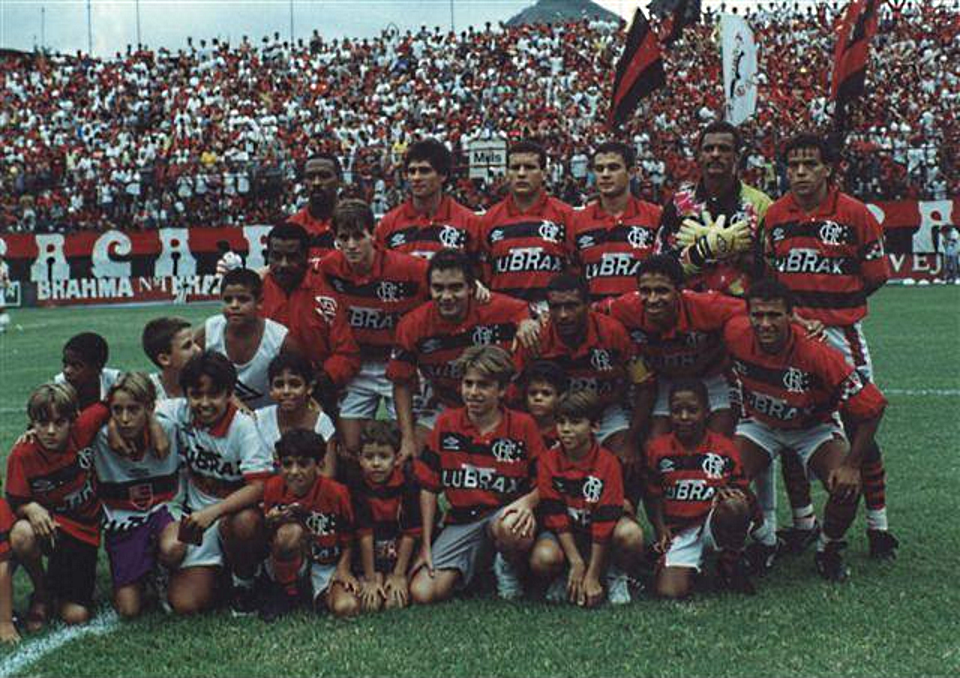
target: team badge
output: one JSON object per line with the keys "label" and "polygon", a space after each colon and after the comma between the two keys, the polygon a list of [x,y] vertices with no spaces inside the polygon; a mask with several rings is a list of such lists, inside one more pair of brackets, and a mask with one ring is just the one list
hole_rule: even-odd
{"label": "team badge", "polygon": [[490,450],[495,459],[500,462],[513,462],[519,459],[522,449],[520,445],[515,441],[511,439],[497,439],[491,445]]}
{"label": "team badge", "polygon": [[827,221],[823,223],[819,230],[819,237],[824,244],[833,246],[837,246],[843,244],[846,229],[841,225],[834,221]]}
{"label": "team badge", "polygon": [[491,344],[494,340],[494,331],[491,327],[483,325],[478,325],[474,330],[472,336],[472,342],[474,346],[482,346]]}
{"label": "team badge", "polygon": [[844,381],[842,385],[842,389],[841,400],[846,400],[854,396],[862,390],[864,386],[863,381],[858,371],[854,370]]}
{"label": "team badge", "polygon": [[710,479],[720,479],[723,475],[725,466],[724,457],[715,453],[706,453],[703,457],[701,468],[706,476]]}
{"label": "team badge", "polygon": [[561,227],[551,221],[545,220],[541,222],[538,231],[540,237],[544,240],[551,243],[558,243],[563,236]]}
{"label": "team badge", "polygon": [[610,353],[606,350],[602,349],[595,349],[591,351],[590,362],[594,369],[598,371],[608,371],[613,369]]}
{"label": "team badge", "polygon": [[450,225],[443,225],[438,235],[438,239],[445,248],[459,249],[462,245],[462,232]]}
{"label": "team badge", "polygon": [[591,475],[585,479],[582,488],[583,498],[589,503],[598,503],[601,497],[604,485],[603,481],[596,477]]}
{"label": "team badge", "polygon": [[92,467],[93,459],[93,448],[87,447],[80,450],[77,454],[77,462],[81,469],[88,470]]}
{"label": "team badge", "polygon": [[336,300],[333,296],[315,296],[316,307],[315,309],[317,313],[329,323],[333,322],[338,308]]}
{"label": "team badge", "polygon": [[398,284],[388,281],[381,281],[377,287],[377,295],[380,300],[386,302],[398,302],[400,294],[400,287]]}
{"label": "team badge", "polygon": [[808,384],[807,374],[801,370],[791,367],[784,372],[783,379],[783,384],[787,391],[791,393],[802,393],[807,390]]}
{"label": "team badge", "polygon": [[645,228],[638,226],[631,226],[627,234],[627,242],[634,248],[638,249],[648,247],[650,238],[650,232]]}

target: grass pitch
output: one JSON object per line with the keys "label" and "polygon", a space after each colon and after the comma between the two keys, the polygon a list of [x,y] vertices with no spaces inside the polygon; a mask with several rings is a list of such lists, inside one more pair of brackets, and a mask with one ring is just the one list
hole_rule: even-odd
{"label": "grass pitch", "polygon": [[[850,532],[847,560],[854,574],[844,586],[822,582],[813,570],[812,553],[780,562],[772,574],[758,581],[759,594],[751,599],[705,592],[686,603],[669,604],[642,597],[629,606],[586,611],[536,602],[508,603],[479,596],[429,608],[387,612],[344,622],[302,613],[268,626],[256,619],[232,619],[225,610],[194,619],[178,619],[153,611],[134,623],[108,623],[97,632],[72,640],[44,653],[39,650],[59,638],[57,627],[27,639],[19,649],[0,649],[0,675],[174,676],[195,675],[603,676],[618,675],[667,676],[835,675],[845,676],[960,675],[960,651],[954,622],[960,602],[957,569],[960,535],[956,520],[960,424],[960,288],[886,288],[874,297],[866,326],[879,383],[891,401],[879,435],[887,465],[890,521],[902,544],[899,559],[888,564],[869,561],[862,514]],[[14,310],[11,330],[0,338],[0,440],[4,456],[24,424],[23,406],[32,387],[59,371],[60,347],[69,336],[84,329],[100,332],[110,341],[112,367],[150,369],[139,345],[141,327],[151,317],[174,312],[198,321],[217,310],[213,305],[182,307]],[[97,595],[103,619],[109,597],[109,577],[105,556],[98,571]],[[17,609],[24,609],[30,584],[22,571],[15,580]],[[789,524],[788,507],[781,497],[780,524]],[[815,502],[820,509],[824,494],[817,488]]]}

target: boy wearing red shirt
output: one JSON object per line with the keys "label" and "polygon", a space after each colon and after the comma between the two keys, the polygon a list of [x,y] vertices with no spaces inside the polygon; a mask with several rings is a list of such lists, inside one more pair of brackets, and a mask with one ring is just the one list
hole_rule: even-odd
{"label": "boy wearing red shirt", "polygon": [[[445,410],[438,419],[426,449],[414,463],[421,488],[420,502],[424,536],[410,588],[412,600],[420,605],[443,601],[471,582],[483,556],[496,549],[494,569],[499,596],[512,600],[523,594],[516,568],[522,566],[533,543],[535,524],[533,510],[536,505],[535,464],[543,452],[543,443],[536,424],[528,414],[503,408],[501,404],[514,370],[510,354],[496,346],[469,347],[458,361],[462,371],[461,392],[465,407]],[[433,543],[438,496],[443,491],[450,507],[444,517],[444,527]]]}
{"label": "boy wearing red shirt", "polygon": [[[594,607],[603,601],[605,581],[607,597],[611,604],[622,605],[631,601],[625,572],[638,563],[643,553],[643,531],[635,521],[623,514],[624,493],[621,468],[616,456],[596,443],[595,436],[602,411],[598,397],[588,389],[564,392],[556,407],[557,429],[560,444],[545,453],[538,465],[539,514],[544,528],[531,553],[530,568],[535,575],[547,581],[554,580],[547,595],[549,600],[565,600],[581,606]],[[559,576],[565,565],[569,567],[567,577]]]}

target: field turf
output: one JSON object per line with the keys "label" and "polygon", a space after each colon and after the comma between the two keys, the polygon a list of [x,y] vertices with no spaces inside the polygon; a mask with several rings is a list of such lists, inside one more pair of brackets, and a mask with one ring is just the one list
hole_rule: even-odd
{"label": "field turf", "polygon": [[[758,582],[759,593],[753,599],[704,591],[688,602],[670,605],[642,596],[630,606],[586,611],[531,601],[504,603],[485,595],[433,607],[384,613],[343,622],[301,613],[269,626],[254,618],[234,620],[225,610],[194,619],[175,619],[153,610],[132,624],[113,621],[108,611],[109,579],[105,556],[98,571],[99,628],[44,652],[64,639],[57,627],[27,639],[18,649],[0,648],[0,675],[176,676],[193,675],[609,676],[614,675],[663,676],[883,676],[960,674],[956,621],[960,600],[960,536],[955,489],[960,488],[960,288],[889,288],[877,293],[866,328],[880,385],[891,400],[880,434],[889,476],[888,498],[891,526],[903,543],[897,561],[881,563],[868,560],[862,512],[850,533],[847,560],[854,574],[845,585],[825,584],[814,572],[811,553],[779,563],[774,573]],[[215,311],[211,306],[93,309],[14,310],[10,331],[0,339],[0,441],[5,455],[24,423],[23,406],[32,387],[59,371],[60,346],[72,334],[86,329],[102,333],[111,343],[111,367],[148,368],[139,346],[140,329],[148,318],[172,312],[198,320]],[[17,609],[25,608],[29,585],[22,571],[15,580]],[[788,509],[781,494],[780,523],[789,524]],[[815,501],[820,510],[823,494],[818,488]]]}

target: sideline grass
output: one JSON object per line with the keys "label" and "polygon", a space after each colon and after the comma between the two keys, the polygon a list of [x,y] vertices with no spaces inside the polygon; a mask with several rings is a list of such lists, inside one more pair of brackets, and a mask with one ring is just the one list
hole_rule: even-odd
{"label": "sideline grass", "polygon": [[[895,389],[880,434],[888,469],[891,525],[904,543],[898,561],[878,564],[867,559],[862,515],[851,530],[848,560],[854,576],[841,587],[822,582],[813,571],[811,554],[780,562],[775,572],[761,581],[755,598],[702,594],[685,604],[666,604],[644,598],[625,608],[585,611],[533,602],[513,604],[482,597],[340,622],[301,613],[270,626],[255,619],[237,620],[222,612],[195,619],[176,619],[154,612],[109,634],[75,640],[22,669],[24,675],[145,676],[210,675],[581,676],[635,675],[660,676],[838,675],[845,676],[957,675],[960,671],[960,650],[952,622],[960,605],[960,589],[956,586],[960,533],[954,515],[960,472],[956,454],[960,430],[960,395],[922,394],[933,389],[955,394],[960,385],[960,291],[956,288],[888,288],[876,294],[866,327],[880,386]],[[171,312],[199,320],[216,310],[209,306],[80,310],[74,309],[13,311],[14,321],[25,327],[0,338],[0,440],[3,457],[23,423],[22,408],[31,387],[59,370],[60,345],[73,333],[90,328],[110,340],[112,366],[147,368],[139,347],[140,328],[148,318]],[[97,598],[107,601],[109,581],[105,559],[100,562]],[[24,607],[29,583],[21,572],[16,578],[16,605]],[[781,500],[780,522],[789,521]],[[817,489],[815,502],[820,509],[823,494]],[[12,651],[0,648],[0,660]]]}

